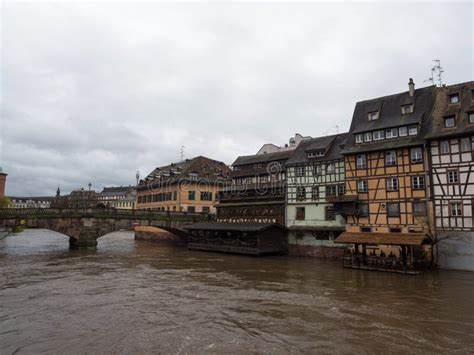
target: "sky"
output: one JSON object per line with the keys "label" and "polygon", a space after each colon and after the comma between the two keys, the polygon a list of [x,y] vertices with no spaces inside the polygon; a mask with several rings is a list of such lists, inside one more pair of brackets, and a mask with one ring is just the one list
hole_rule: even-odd
{"label": "sky", "polygon": [[180,160],[181,145],[186,159],[202,155],[231,164],[237,156],[255,154],[264,143],[284,144],[296,133],[315,137],[349,130],[355,102],[408,90],[408,79],[412,76],[417,87],[427,86],[433,59],[439,58],[444,69],[443,83],[452,84],[473,80],[474,61],[473,34],[473,2],[412,2],[220,3],[153,3],[75,2],[31,3],[3,1],[0,6],[1,35],[0,90],[0,165],[8,175],[7,194],[11,196],[54,195],[58,185],[64,193],[91,184],[96,191],[106,186],[135,184],[136,170],[143,178],[155,167]]}

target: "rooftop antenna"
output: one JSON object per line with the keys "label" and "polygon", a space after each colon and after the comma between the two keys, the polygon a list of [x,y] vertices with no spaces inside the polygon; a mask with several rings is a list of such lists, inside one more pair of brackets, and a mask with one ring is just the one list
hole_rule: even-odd
{"label": "rooftop antenna", "polygon": [[184,159],[184,150],[185,146],[183,144],[180,149],[180,153],[181,161],[185,160]]}
{"label": "rooftop antenna", "polygon": [[444,69],[441,66],[440,59],[435,59],[433,60],[434,64],[431,70],[431,74],[430,78],[427,79],[423,82],[431,82],[432,85],[435,85],[435,77],[439,87],[443,86],[442,85],[442,74],[444,73]]}

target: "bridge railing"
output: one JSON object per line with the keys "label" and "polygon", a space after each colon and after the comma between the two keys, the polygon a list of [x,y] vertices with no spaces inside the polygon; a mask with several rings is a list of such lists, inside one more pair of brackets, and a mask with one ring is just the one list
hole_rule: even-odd
{"label": "bridge railing", "polygon": [[100,217],[104,218],[108,217],[141,218],[158,219],[169,218],[197,220],[209,219],[210,220],[214,219],[214,215],[206,213],[197,213],[166,211],[153,211],[133,210],[100,208],[96,209],[71,209],[49,208],[5,208],[0,210],[0,219],[13,218],[53,217],[57,216],[62,217],[77,216]]}

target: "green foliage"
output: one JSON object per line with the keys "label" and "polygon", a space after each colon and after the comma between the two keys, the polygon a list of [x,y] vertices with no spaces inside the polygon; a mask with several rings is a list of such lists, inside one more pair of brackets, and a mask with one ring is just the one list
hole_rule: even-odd
{"label": "green foliage", "polygon": [[10,199],[8,197],[4,196],[2,197],[0,197],[0,208],[8,208],[10,207],[12,203]]}

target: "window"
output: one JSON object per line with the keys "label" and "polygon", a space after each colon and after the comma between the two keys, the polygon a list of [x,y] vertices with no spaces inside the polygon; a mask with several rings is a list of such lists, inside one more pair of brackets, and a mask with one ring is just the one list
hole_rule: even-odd
{"label": "window", "polygon": [[188,200],[195,200],[195,191],[188,191]]}
{"label": "window", "polygon": [[396,228],[391,228],[389,229],[391,233],[401,233],[401,228],[398,228],[394,227]]}
{"label": "window", "polygon": [[336,196],[337,194],[337,186],[335,185],[327,185],[326,188],[326,196]]}
{"label": "window", "polygon": [[267,175],[263,175],[259,177],[259,182],[262,183],[268,182],[268,177]]}
{"label": "window", "polygon": [[391,177],[386,179],[386,187],[387,191],[397,191],[398,189],[398,178]]}
{"label": "window", "polygon": [[192,171],[189,175],[190,180],[198,180],[199,175],[197,173],[193,172]]}
{"label": "window", "polygon": [[202,208],[202,212],[205,213],[209,213],[210,211],[210,207],[208,206],[203,206]]}
{"label": "window", "polygon": [[398,133],[400,137],[405,136],[409,135],[408,134],[407,127],[405,126],[401,127],[399,127],[398,132]]}
{"label": "window", "polygon": [[315,165],[314,170],[314,175],[317,176],[321,175],[322,173],[322,166],[320,165]]}
{"label": "window", "polygon": [[449,100],[450,104],[454,104],[459,103],[459,94],[457,93],[455,94],[453,94],[449,95]]}
{"label": "window", "polygon": [[358,169],[365,168],[366,166],[366,155],[364,154],[359,154],[361,155],[357,155],[356,160],[356,165]]}
{"label": "window", "polygon": [[415,148],[411,148],[410,151],[410,159],[412,163],[419,163],[423,162],[423,152],[421,147],[417,147]]}
{"label": "window", "polygon": [[360,192],[367,192],[368,190],[368,185],[367,180],[361,180],[357,182],[357,191]]}
{"label": "window", "polygon": [[[362,143],[363,141],[363,135],[362,133],[360,134],[356,134],[356,143]],[[473,119],[474,121],[474,118]]]}
{"label": "window", "polygon": [[372,231],[371,227],[360,227],[361,232],[368,233],[372,232]]}
{"label": "window", "polygon": [[387,216],[390,217],[399,217],[400,215],[400,207],[399,203],[387,203]]}
{"label": "window", "polygon": [[331,163],[327,165],[326,169],[327,173],[334,173],[335,171],[335,164],[333,163]]}
{"label": "window", "polygon": [[388,166],[392,166],[396,165],[397,161],[397,157],[395,149],[390,151],[386,151],[385,154],[385,165]]}
{"label": "window", "polygon": [[461,146],[461,150],[462,152],[466,152],[471,151],[471,138],[469,137],[464,137],[466,138],[461,138],[461,142],[460,140]]}
{"label": "window", "polygon": [[195,213],[195,207],[193,206],[188,206],[187,208],[187,212],[191,213]]}
{"label": "window", "polygon": [[298,177],[304,176],[305,172],[305,167],[303,166],[298,166],[296,169],[296,176],[300,176]]}
{"label": "window", "polygon": [[297,187],[296,192],[297,196],[296,197],[297,201],[305,201],[306,199],[306,193],[305,188],[300,186],[301,187]]}
{"label": "window", "polygon": [[340,196],[345,195],[345,184],[339,184],[338,187],[338,195]]}
{"label": "window", "polygon": [[401,111],[403,115],[406,114],[413,113],[413,104],[408,104],[410,105],[404,105],[401,107]]}
{"label": "window", "polygon": [[368,142],[372,141],[372,132],[368,132],[364,133],[364,142]]}
{"label": "window", "polygon": [[377,130],[379,131],[374,131],[373,134],[373,139],[374,141],[379,140],[381,140],[385,138],[384,131],[382,130]]}
{"label": "window", "polygon": [[450,212],[450,216],[456,217],[457,216],[462,216],[462,206],[461,202],[450,202],[449,207]]}
{"label": "window", "polygon": [[326,206],[325,209],[325,220],[335,220],[335,212],[334,207],[330,206]]}
{"label": "window", "polygon": [[203,201],[212,201],[212,192],[201,192],[200,195],[200,199]]}
{"label": "window", "polygon": [[440,144],[440,150],[441,154],[449,154],[450,150],[450,145],[449,141],[441,141]]}
{"label": "window", "polygon": [[304,220],[305,218],[305,207],[296,207],[296,220]]}
{"label": "window", "polygon": [[236,185],[242,185],[243,180],[241,179],[243,178],[239,178],[234,181],[236,181]]}
{"label": "window", "polygon": [[468,117],[469,123],[474,123],[474,112],[468,112]]}
{"label": "window", "polygon": [[319,199],[319,187],[317,186],[312,186],[311,191],[311,198],[314,202],[315,201]]}
{"label": "window", "polygon": [[368,120],[371,121],[377,120],[379,117],[379,112],[377,111],[373,111],[375,112],[369,112],[368,115]]}
{"label": "window", "polygon": [[450,128],[455,126],[455,116],[449,116],[444,118],[444,125],[446,128]]}
{"label": "window", "polygon": [[413,126],[409,126],[408,129],[408,135],[417,135],[418,131],[417,126],[415,125]]}
{"label": "window", "polygon": [[425,187],[425,180],[424,176],[420,175],[418,176],[413,176],[412,179],[412,188],[415,189],[424,189]]}
{"label": "window", "polygon": [[360,203],[358,206],[358,215],[362,217],[367,217],[369,214],[369,205],[366,203]]}
{"label": "window", "polygon": [[314,158],[316,156],[315,152],[308,152],[307,155],[308,158]]}
{"label": "window", "polygon": [[385,136],[387,139],[394,138],[398,137],[398,129],[396,128],[390,128],[392,129],[387,129],[385,133]]}
{"label": "window", "polygon": [[459,174],[458,170],[449,170],[448,173],[448,184],[455,184],[459,183]]}
{"label": "window", "polygon": [[253,167],[254,169],[258,169],[262,167],[262,165],[260,164],[254,164]]}

